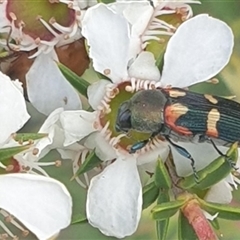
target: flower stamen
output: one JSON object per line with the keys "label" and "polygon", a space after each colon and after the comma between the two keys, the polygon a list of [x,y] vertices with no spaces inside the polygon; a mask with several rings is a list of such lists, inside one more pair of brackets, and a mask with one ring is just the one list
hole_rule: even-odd
{"label": "flower stamen", "polygon": [[37,16],[36,20],[38,20],[52,33],[56,38],[59,37],[59,34],[51,28],[51,27],[44,19],[43,20],[41,16]]}
{"label": "flower stamen", "polygon": [[[29,233],[29,231],[27,230],[18,223],[14,218],[14,217],[4,210],[2,209],[1,208],[0,213],[3,215],[4,219],[7,223],[11,223],[13,225],[17,228],[21,230],[22,231],[22,235],[24,236],[27,236]],[[10,232],[6,231],[6,229],[4,229],[7,233],[9,235],[13,238],[14,238],[18,237],[14,235]],[[0,222],[1,224],[1,220]]]}
{"label": "flower stamen", "polygon": [[110,145],[112,145],[114,147],[119,143],[121,138],[126,137],[126,134],[124,133],[117,136],[118,137],[113,137],[110,141],[110,143],[109,141]]}
{"label": "flower stamen", "polygon": [[0,227],[5,231],[7,235],[13,238],[16,237],[7,227],[1,220],[0,222]]}
{"label": "flower stamen", "polygon": [[[78,154],[73,162],[73,169],[74,179],[78,182],[80,186],[86,189],[89,187],[90,183],[90,181],[87,173],[85,173],[83,174],[85,182],[85,183],[81,180],[79,176],[76,175],[79,168],[85,161],[87,157],[87,155],[89,152],[89,150],[88,149],[84,149],[80,154],[79,156]],[[82,164],[79,164],[79,160],[80,162]]]}
{"label": "flower stamen", "polygon": [[50,24],[56,29],[63,33],[70,33],[72,29],[70,28],[72,27],[67,27],[63,26],[56,22],[56,20],[53,16],[49,21]]}
{"label": "flower stamen", "polygon": [[107,121],[107,122],[103,128],[101,129],[100,134],[105,135],[105,134],[107,131],[110,124],[110,121]]}

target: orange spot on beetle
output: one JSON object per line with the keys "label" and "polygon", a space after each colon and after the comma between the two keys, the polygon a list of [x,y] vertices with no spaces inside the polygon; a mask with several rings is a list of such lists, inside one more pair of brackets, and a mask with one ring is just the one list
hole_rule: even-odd
{"label": "orange spot on beetle", "polygon": [[166,107],[165,111],[164,112],[164,119],[166,124],[174,131],[180,134],[185,135],[192,135],[192,133],[189,129],[175,124],[179,117],[186,114],[188,112],[188,108],[181,104],[177,103]]}

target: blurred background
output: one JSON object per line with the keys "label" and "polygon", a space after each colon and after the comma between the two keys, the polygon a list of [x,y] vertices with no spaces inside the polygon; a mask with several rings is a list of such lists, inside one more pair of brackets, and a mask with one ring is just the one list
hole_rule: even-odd
{"label": "blurred background", "polygon": [[[236,95],[235,101],[240,102],[240,21],[240,1],[236,0],[232,0],[224,1],[220,0],[214,1],[203,0],[201,5],[192,4],[194,15],[201,13],[207,13],[213,17],[221,19],[231,26],[235,37],[235,45],[233,54],[230,62],[221,73],[219,84],[204,83],[192,87],[192,90],[212,94],[223,96],[227,96]],[[69,181],[72,176],[72,165],[70,161],[63,161],[62,167],[58,168],[54,167],[48,167],[46,170],[52,177],[61,180],[66,185],[73,197],[73,213],[78,213],[85,214],[86,191],[79,186],[75,181]],[[102,240],[109,240],[114,238],[104,236],[96,229],[86,223],[73,225],[62,231],[58,239],[63,240],[79,239],[80,240],[93,240],[97,239]],[[148,209],[144,210],[142,216],[140,224],[136,233],[129,237],[125,238],[127,240],[137,240],[156,239],[155,222],[150,217],[151,205]],[[221,220],[220,223],[219,237],[222,232],[222,239],[229,240],[239,239],[239,234],[240,222],[226,221]],[[22,132],[36,132],[44,121],[45,117],[37,112],[29,105],[29,110],[33,116]],[[171,231],[170,231],[167,239],[177,239],[176,230],[177,216],[172,219],[170,226]],[[240,206],[240,190],[238,191],[234,191],[234,200],[232,204]],[[59,155],[55,152],[52,152],[45,161],[50,160],[58,159]],[[29,235],[27,239],[34,239],[34,237]]]}

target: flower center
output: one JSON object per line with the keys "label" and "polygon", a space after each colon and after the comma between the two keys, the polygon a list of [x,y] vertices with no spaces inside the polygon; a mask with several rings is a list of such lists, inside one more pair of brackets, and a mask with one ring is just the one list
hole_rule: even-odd
{"label": "flower center", "polygon": [[130,146],[139,141],[145,140],[149,138],[151,134],[136,131],[132,129],[126,134],[122,132],[117,132],[115,128],[117,117],[118,110],[121,104],[125,101],[130,99],[134,94],[136,92],[142,89],[148,89],[152,88],[152,82],[139,80],[131,79],[131,81],[121,82],[116,88],[112,89],[112,96],[110,101],[106,103],[105,112],[104,110],[100,117],[100,122],[102,126],[107,126],[107,134],[111,135],[110,143],[116,148],[120,147],[125,150],[129,151]]}
{"label": "flower center", "polygon": [[[49,21],[53,18],[60,24],[67,27],[71,25],[75,19],[75,14],[74,10],[68,8],[66,4],[54,2],[52,4],[49,0],[33,1],[26,1],[12,0],[8,0],[6,11],[6,16],[10,22],[14,22],[14,26],[18,29],[22,29],[22,32],[30,36],[34,39],[39,38],[48,41],[54,38],[54,36],[39,20],[40,18],[46,20],[44,21]],[[59,33],[58,29],[55,31]]]}

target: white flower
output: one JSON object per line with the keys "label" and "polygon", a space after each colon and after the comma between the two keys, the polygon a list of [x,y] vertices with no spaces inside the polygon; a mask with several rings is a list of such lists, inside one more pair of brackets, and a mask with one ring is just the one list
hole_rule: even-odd
{"label": "white flower", "polygon": [[54,2],[45,0],[39,2],[29,1],[22,4],[18,1],[3,0],[0,4],[1,17],[0,18],[0,33],[4,33],[5,38],[0,38],[0,45],[9,50],[10,54],[14,51],[16,57],[17,51],[32,51],[29,58],[35,58],[34,62],[26,74],[27,91],[29,100],[37,110],[46,115],[50,114],[53,110],[59,107],[66,109],[81,109],[81,102],[79,96],[75,90],[65,78],[60,71],[56,62],[60,62],[54,48],[74,42],[82,37],[80,28],[82,13],[77,0],[71,1],[72,0]]}
{"label": "white flower", "polygon": [[[23,127],[30,117],[27,111],[26,104],[24,99],[23,94],[22,84],[18,81],[13,81],[8,77],[1,72],[0,73],[0,95],[1,99],[0,112],[1,116],[0,121],[0,132],[1,130],[0,139],[0,148],[5,148],[17,146],[21,146],[17,142],[12,139],[12,135],[16,132]],[[18,163],[15,160],[7,161],[10,165],[6,166],[3,159],[0,162],[0,167],[8,171],[14,170],[18,171],[19,169]]]}
{"label": "white flower", "polygon": [[27,122],[30,117],[28,113],[27,114],[26,104],[23,96],[23,92],[21,84],[19,81],[13,81],[8,77],[1,72],[0,73],[0,96],[1,100],[0,109],[0,117],[1,115],[0,122],[0,146],[2,146],[11,134],[17,131]]}
{"label": "white flower", "polygon": [[[0,214],[7,218],[10,218],[10,222],[18,228],[26,235],[29,229],[33,233],[40,239],[47,239],[58,234],[60,230],[66,227],[70,224],[72,208],[72,200],[66,188],[59,182],[50,178],[34,175],[18,173],[16,174],[8,174],[0,175],[0,187],[1,191],[0,208]],[[30,117],[27,112],[26,105],[23,95],[23,91],[21,85],[18,81],[11,81],[10,78],[0,72],[0,95],[1,99],[0,112],[1,116],[0,121],[1,134],[0,135],[0,147],[3,148],[11,147],[21,145],[12,139],[14,133],[22,127]],[[18,167],[22,164],[16,160],[24,155],[26,153],[22,153],[14,156],[9,162],[12,168],[7,168],[10,166],[5,166],[2,158],[0,162],[0,167],[8,171],[16,171],[23,170]],[[10,237],[14,238],[14,235],[3,222],[0,221],[0,225],[3,229]],[[19,223],[12,218],[9,214],[17,218],[28,230],[24,229]]]}
{"label": "white flower", "polygon": [[[52,149],[56,149],[60,154],[62,159],[71,159],[73,163],[73,170],[74,176],[77,171],[79,167],[79,158],[82,164],[85,159],[90,149],[83,145],[78,142],[87,135],[95,131],[94,125],[93,123],[97,116],[97,112],[77,111],[64,111],[61,107],[52,112],[45,121],[39,130],[38,133],[46,134],[46,136],[38,140],[34,141],[33,150],[18,154],[14,156],[21,170],[27,169],[27,172],[32,173],[40,173],[46,176],[48,176],[47,172],[41,167],[53,165],[59,166],[60,164],[59,159],[55,162],[41,162],[40,160],[49,153]],[[74,178],[82,187],[86,188],[89,184],[89,173],[88,175],[84,175],[84,179],[80,181],[80,177],[76,176]],[[67,120],[68,116],[74,119],[73,122]],[[84,129],[79,128],[79,126],[85,126]],[[95,170],[100,171],[96,168],[93,173],[97,174]],[[65,129],[62,128],[64,124]]]}
{"label": "white flower", "polygon": [[[93,60],[94,68],[111,79],[113,84],[103,80],[92,85],[89,89],[89,101],[92,107],[100,112],[100,125],[104,123],[104,114],[114,111],[117,105],[116,100],[123,90],[131,92],[144,88],[148,89],[154,82],[162,87],[169,85],[179,87],[184,87],[210,79],[226,65],[232,52],[233,40],[231,29],[224,23],[207,15],[200,15],[182,24],[170,40],[167,47],[164,60],[164,66],[161,78],[154,64],[154,60],[150,52],[140,52],[135,47],[135,58],[133,57],[131,31],[127,20],[113,10],[102,5],[98,5],[87,12],[83,22],[83,33],[90,46],[90,55]],[[105,235],[112,235],[120,238],[132,234],[136,229],[141,209],[141,184],[135,166],[134,161],[138,162],[144,152],[153,153],[150,147],[154,147],[156,152],[167,148],[162,144],[149,146],[135,154],[130,156],[121,147],[122,140],[120,136],[113,137],[114,133],[111,116],[102,128],[102,129],[88,137],[85,145],[96,149],[97,154],[103,160],[116,158],[115,162],[110,165],[100,174],[92,179],[88,192],[87,205],[87,215],[90,223],[101,230]],[[108,141],[116,149],[115,153],[108,145]],[[144,159],[154,160],[148,155]]]}
{"label": "white flower", "polygon": [[[39,239],[45,240],[57,235],[61,229],[65,228],[70,224],[72,209],[72,199],[64,185],[54,179],[37,175],[25,174],[16,174],[0,175],[0,187],[1,191],[0,206],[0,213],[6,217],[10,217],[10,222],[18,228],[24,233],[27,234],[27,230],[20,226],[11,216],[15,217],[29,230]],[[14,238],[14,234],[9,230],[5,224],[1,222],[1,226],[10,237]],[[13,216],[8,215],[5,211],[6,211]]]}
{"label": "white flower", "polygon": [[[144,148],[134,154],[129,154],[127,148],[128,144],[133,144],[133,140],[126,138],[125,134],[118,135],[114,128],[117,109],[120,103],[130,97],[132,92],[143,88],[148,89],[153,85],[186,87],[195,83],[205,81],[212,77],[226,65],[231,54],[233,42],[232,32],[228,26],[222,22],[206,15],[200,15],[188,21],[180,26],[169,42],[165,56],[165,63],[160,83],[160,73],[155,65],[155,61],[151,53],[142,51],[148,40],[142,41],[140,28],[133,29],[138,25],[134,24],[130,25],[125,10],[116,11],[117,6],[106,7],[102,3],[87,11],[83,21],[83,33],[90,47],[90,55],[93,60],[93,65],[95,69],[110,78],[112,82],[102,80],[91,85],[88,90],[89,102],[95,111],[91,113],[83,111],[65,111],[60,114],[59,120],[64,133],[64,147],[81,141],[87,149],[94,149],[98,157],[105,162],[109,161],[107,167],[98,175],[92,179],[89,188],[87,200],[87,216],[90,223],[101,230],[104,234],[121,238],[130,235],[136,230],[140,217],[142,205],[142,188],[137,166],[146,163],[155,161],[159,154],[164,161],[168,153],[168,145],[156,138]],[[149,3],[143,2],[142,13],[149,11]],[[133,16],[141,16],[135,12],[130,8]],[[194,62],[194,72],[188,66]],[[138,46],[133,48],[133,42],[139,42]],[[135,19],[134,23],[138,22],[140,17]],[[145,136],[136,136],[142,140]],[[126,5],[121,9],[127,9]]]}

